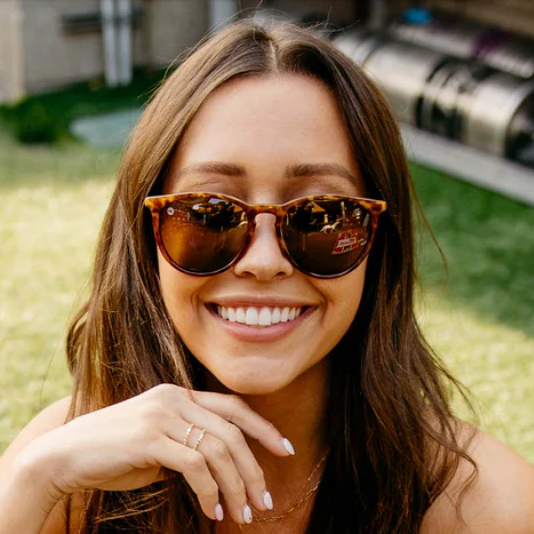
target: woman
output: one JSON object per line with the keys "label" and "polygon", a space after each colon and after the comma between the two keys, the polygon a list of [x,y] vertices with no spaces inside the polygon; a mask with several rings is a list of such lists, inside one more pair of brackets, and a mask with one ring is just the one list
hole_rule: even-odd
{"label": "woman", "polygon": [[104,224],[98,249],[91,297],[70,328],[67,346],[74,393],[37,416],[6,451],[1,463],[0,532],[70,532],[367,533],[534,532],[534,479],[532,467],[496,441],[452,419],[445,388],[454,381],[434,359],[416,324],[413,307],[414,272],[411,206],[413,193],[397,126],[383,97],[352,62],[311,31],[280,23],[268,30],[242,20],[201,44],[168,79],[147,108],[126,149],[118,182]]}

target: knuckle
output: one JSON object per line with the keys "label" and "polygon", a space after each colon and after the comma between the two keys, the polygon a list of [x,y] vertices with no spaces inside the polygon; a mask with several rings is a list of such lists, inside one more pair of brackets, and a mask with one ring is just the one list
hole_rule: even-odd
{"label": "knuckle", "polygon": [[265,478],[263,470],[257,465],[253,468],[253,469],[250,476],[251,476],[251,480],[252,484],[265,485]]}
{"label": "knuckle", "polygon": [[185,466],[185,471],[192,473],[197,473],[202,471],[206,469],[206,462],[204,456],[200,453],[196,451],[192,450],[189,454],[186,459]]}
{"label": "knuckle", "polygon": [[156,386],[154,386],[150,391],[154,397],[159,398],[164,398],[170,395],[175,394],[177,386],[169,383],[163,383]]}
{"label": "knuckle", "polygon": [[228,448],[224,442],[218,439],[214,439],[211,445],[211,449],[214,457],[219,460],[226,460],[230,458],[230,454]]}
{"label": "knuckle", "polygon": [[182,403],[185,398],[193,402],[194,398],[194,391],[174,384],[164,383],[156,386],[150,390],[155,398],[165,406],[170,406]]}
{"label": "knuckle", "polygon": [[231,485],[230,490],[229,492],[231,497],[236,498],[240,498],[244,496],[245,494],[245,486],[242,480],[240,480],[234,484]]}
{"label": "knuckle", "polygon": [[218,496],[219,490],[218,485],[217,485],[214,480],[211,484],[207,484],[203,487],[201,491],[197,493],[197,496],[201,498],[212,499],[218,500]]}
{"label": "knuckle", "polygon": [[274,424],[270,421],[265,420],[265,422],[266,428],[268,432],[273,431],[274,431],[277,433],[279,433],[277,429]]}
{"label": "knuckle", "polygon": [[235,425],[231,423],[227,423],[225,428],[228,438],[231,443],[238,444],[243,444],[245,441],[242,431]]}
{"label": "knuckle", "polygon": [[186,396],[190,390],[184,387],[172,384],[171,383],[172,389],[172,393],[181,397]]}
{"label": "knuckle", "polygon": [[258,431],[258,436],[262,436],[266,438],[272,434],[281,437],[279,431],[273,423],[265,419],[261,418],[259,422],[260,423]]}

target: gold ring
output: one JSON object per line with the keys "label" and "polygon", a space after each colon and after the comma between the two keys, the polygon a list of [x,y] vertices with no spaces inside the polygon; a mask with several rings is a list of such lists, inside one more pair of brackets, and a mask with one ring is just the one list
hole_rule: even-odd
{"label": "gold ring", "polygon": [[192,430],[193,429],[195,425],[192,423],[191,423],[188,428],[186,432],[185,436],[182,442],[183,445],[186,446]]}
{"label": "gold ring", "polygon": [[197,450],[198,447],[203,438],[205,433],[205,429],[202,429],[198,437],[197,438],[195,443],[193,447],[193,450]]}

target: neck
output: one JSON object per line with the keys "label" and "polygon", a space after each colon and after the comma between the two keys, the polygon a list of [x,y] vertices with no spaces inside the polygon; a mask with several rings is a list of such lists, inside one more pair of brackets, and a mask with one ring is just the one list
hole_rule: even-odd
{"label": "neck", "polygon": [[[286,504],[291,501],[326,450],[328,444],[325,433],[329,367],[330,359],[326,357],[301,375],[289,385],[280,390],[268,395],[240,395],[253,410],[275,426],[283,436],[290,440],[295,449],[295,456],[278,457],[269,452],[255,440],[245,435],[249,446],[265,475],[267,488],[271,493],[275,502],[275,510],[283,511]],[[212,391],[231,392],[209,374],[208,389]],[[314,478],[318,478],[321,468]]]}

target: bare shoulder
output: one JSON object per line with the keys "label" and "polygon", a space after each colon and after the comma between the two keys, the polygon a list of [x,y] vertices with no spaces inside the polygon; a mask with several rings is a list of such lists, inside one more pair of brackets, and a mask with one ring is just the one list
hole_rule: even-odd
{"label": "bare shoulder", "polygon": [[[71,403],[71,397],[68,396],[48,406],[32,419],[9,446],[0,458],[0,481],[3,473],[7,472],[17,456],[30,442],[49,431],[59,427],[65,423]],[[53,510],[49,517],[47,522],[41,532],[43,534],[57,534],[65,532],[66,522],[65,503],[61,500]]]}
{"label": "bare shoulder", "polygon": [[36,438],[45,433],[64,424],[70,407],[71,399],[71,395],[55,402],[47,407],[32,419],[8,447],[0,458],[0,473],[5,469],[22,450],[32,441]]}
{"label": "bare shoulder", "polygon": [[[477,430],[467,450],[469,454],[478,466],[478,475],[460,502],[463,522],[458,518],[456,507],[466,482],[473,473],[473,469],[470,463],[462,460],[457,473],[448,488],[435,502],[425,517],[422,528],[422,534],[534,534],[534,466],[492,436]],[[462,429],[465,434],[473,430],[467,424]]]}

